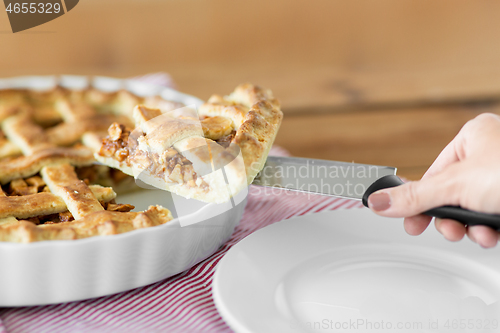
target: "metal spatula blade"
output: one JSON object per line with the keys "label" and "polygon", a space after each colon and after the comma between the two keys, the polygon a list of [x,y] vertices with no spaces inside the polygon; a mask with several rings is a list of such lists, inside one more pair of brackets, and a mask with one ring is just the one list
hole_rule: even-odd
{"label": "metal spatula blade", "polygon": [[[393,167],[371,165],[343,162],[291,157],[281,157],[269,156],[264,167],[251,184],[256,185],[317,194],[360,200],[368,208],[368,198],[370,194],[382,189],[398,186],[404,184],[396,174],[397,169]],[[422,213],[433,217],[450,218],[469,226],[476,225],[484,225],[500,231],[500,215],[482,213],[465,209],[457,206],[444,206],[434,208]]]}
{"label": "metal spatula blade", "polygon": [[361,200],[368,187],[376,181],[384,176],[396,174],[397,169],[393,167],[370,165],[335,161],[290,157],[283,157],[269,156],[264,167],[254,180],[252,184],[262,186],[280,188],[288,190],[319,194]]}

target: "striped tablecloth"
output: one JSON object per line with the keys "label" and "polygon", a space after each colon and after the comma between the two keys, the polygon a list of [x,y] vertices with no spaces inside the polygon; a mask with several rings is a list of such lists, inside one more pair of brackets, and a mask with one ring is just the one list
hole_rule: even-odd
{"label": "striped tablecloth", "polygon": [[[272,223],[296,216],[344,208],[362,207],[360,202],[321,196],[275,190],[264,191],[263,188],[251,186],[247,205],[242,219],[229,241],[220,248],[215,254],[186,271],[177,275],[154,284],[114,295],[82,301],[44,306],[13,308],[0,308],[0,333],[35,332],[198,332],[231,332],[230,328],[225,323],[218,313],[212,300],[211,285],[214,273],[218,263],[228,250],[241,240],[253,232]],[[287,151],[275,146],[270,153],[274,155],[287,155]],[[162,79],[156,74],[155,79]]]}

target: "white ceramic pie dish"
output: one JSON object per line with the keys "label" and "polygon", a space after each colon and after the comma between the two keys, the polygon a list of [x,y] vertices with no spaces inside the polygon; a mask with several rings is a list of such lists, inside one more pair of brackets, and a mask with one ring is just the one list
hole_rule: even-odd
{"label": "white ceramic pie dish", "polygon": [[[73,301],[103,296],[147,285],[184,271],[214,253],[231,235],[235,227],[239,223],[246,204],[246,190],[239,194],[233,201],[223,204],[207,204],[194,200],[185,199],[161,190],[145,190],[117,196],[117,202],[134,204],[137,210],[144,210],[150,205],[159,204],[171,210],[175,219],[163,225],[137,230],[122,234],[67,241],[49,241],[26,244],[8,243],[0,243],[0,306],[20,306],[39,305]],[[202,102],[194,97],[180,93],[174,90],[132,80],[125,80],[102,77],[96,77],[89,81],[95,88],[107,91],[125,89],[140,96],[159,95],[165,99],[181,102],[187,105],[198,105]],[[13,88],[24,88],[44,90],[49,89],[58,83],[69,88],[78,89],[84,88],[89,82],[87,77],[79,76],[38,76],[0,79],[0,89]]]}

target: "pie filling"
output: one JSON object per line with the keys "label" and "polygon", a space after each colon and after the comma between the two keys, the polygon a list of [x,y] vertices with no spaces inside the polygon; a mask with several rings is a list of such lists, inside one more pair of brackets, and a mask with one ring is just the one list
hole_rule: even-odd
{"label": "pie filling", "polygon": [[[112,158],[120,162],[123,162],[130,167],[135,164],[140,166],[146,170],[150,174],[175,184],[184,184],[190,187],[199,187],[202,189],[208,189],[208,184],[200,177],[196,173],[191,162],[175,149],[171,147],[165,150],[161,155],[156,153],[146,152],[138,148],[134,141],[129,139],[131,131],[121,124],[113,123],[108,130],[108,136],[103,139],[101,147],[98,153],[100,156]],[[221,117],[211,117],[203,116],[201,122],[205,137],[212,139],[224,148],[228,148],[236,133],[229,118]]]}
{"label": "pie filling", "polygon": [[100,150],[98,154],[105,157],[110,157],[120,162],[126,163],[129,167],[135,164],[139,164],[151,174],[163,179],[168,178],[172,183],[183,184],[193,187],[199,186],[203,188],[209,186],[200,178],[199,178],[193,168],[192,163],[176,150],[172,147],[167,149],[162,155],[146,152],[134,147],[129,147],[129,136],[131,131],[121,124],[113,123],[108,130],[109,135],[104,139]]}
{"label": "pie filling", "polygon": [[232,130],[234,131],[231,132],[227,135],[223,136],[216,140],[215,141],[220,145],[225,148],[228,148],[230,145],[236,134],[236,131]]}
{"label": "pie filling", "polygon": [[101,147],[98,153],[99,155],[108,157],[112,157],[120,162],[124,161],[129,157],[131,149],[129,146],[129,136],[131,131],[121,124],[113,123],[108,130],[108,136],[103,139]]}
{"label": "pie filling", "polygon": [[78,167],[75,170],[77,174],[79,179],[87,180],[87,184],[96,184],[104,186],[119,186],[124,183],[131,182],[129,181],[133,178],[128,175],[117,169],[114,169],[106,166],[93,164],[93,165]]}

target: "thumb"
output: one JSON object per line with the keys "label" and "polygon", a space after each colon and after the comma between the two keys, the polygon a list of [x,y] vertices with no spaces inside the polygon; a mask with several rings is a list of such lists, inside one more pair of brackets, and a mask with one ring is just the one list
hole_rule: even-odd
{"label": "thumb", "polygon": [[380,190],[372,194],[368,199],[368,204],[371,209],[379,215],[391,217],[407,217],[414,216],[433,208],[445,205],[459,205],[462,184],[461,177],[456,177],[456,172],[449,169],[457,169],[448,167],[446,171],[419,181],[410,182],[396,187]]}

